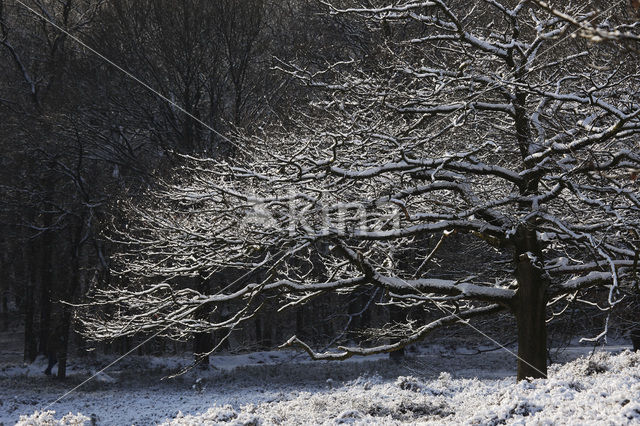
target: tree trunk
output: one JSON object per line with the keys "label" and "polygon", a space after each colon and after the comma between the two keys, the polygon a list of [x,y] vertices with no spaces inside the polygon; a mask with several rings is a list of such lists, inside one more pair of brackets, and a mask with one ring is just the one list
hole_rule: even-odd
{"label": "tree trunk", "polygon": [[359,314],[362,309],[361,303],[361,298],[357,295],[351,294],[352,298],[349,302],[348,307],[348,312],[350,319],[349,328],[348,326],[349,334],[349,339],[357,340],[357,334],[361,327],[361,318]]}
{"label": "tree trunk", "polygon": [[212,336],[210,332],[206,332],[202,333],[196,333],[194,337],[194,360],[197,365],[202,369],[208,369],[210,361],[209,354],[214,348]]}
{"label": "tree trunk", "polygon": [[37,255],[34,241],[30,241],[27,245],[26,253],[24,257],[24,261],[25,271],[24,276],[26,280],[24,299],[25,324],[24,333],[24,361],[30,363],[34,361],[37,355],[37,344],[34,320],[35,315],[34,284],[35,267]]}
{"label": "tree trunk", "polygon": [[255,320],[254,318],[255,334],[255,338],[256,348],[257,350],[261,349],[262,339],[262,321],[260,315],[256,315]]}
{"label": "tree trunk", "polygon": [[296,310],[296,336],[301,339],[303,340],[306,338],[305,323],[305,319],[304,306],[299,306]]}
{"label": "tree trunk", "polygon": [[28,282],[25,287],[25,317],[24,340],[24,355],[23,357],[24,361],[30,363],[34,361],[37,355],[37,342],[34,327],[34,316],[35,312],[34,305],[34,294],[32,282]]}
{"label": "tree trunk", "polygon": [[516,244],[516,276],[518,284],[518,289],[514,308],[517,323],[518,339],[518,357],[517,380],[519,381],[529,378],[546,378],[547,372],[547,340],[546,321],[547,285],[540,266],[537,262],[542,261],[542,254],[537,242],[536,231],[524,229],[519,231]]}
{"label": "tree trunk", "polygon": [[260,342],[260,345],[263,350],[271,350],[273,347],[273,332],[272,319],[270,315],[264,315],[262,319],[262,334]]}
{"label": "tree trunk", "polygon": [[[193,349],[194,361],[201,369],[208,369],[210,361],[209,354],[213,350],[214,346],[213,337],[211,332],[203,332],[199,333],[195,333]],[[201,274],[198,278],[197,289],[202,294],[210,294],[210,281],[203,276]],[[211,315],[210,308],[205,305],[195,313],[196,318],[200,320],[208,320]]]}
{"label": "tree trunk", "polygon": [[630,336],[632,343],[634,352],[635,351],[640,351],[640,326],[638,326],[631,330]]}
{"label": "tree trunk", "polygon": [[[6,332],[9,330],[9,308],[8,285],[7,281],[3,280],[0,289],[1,305],[0,309],[2,313],[2,330]],[[0,270],[0,275],[2,272]]]}
{"label": "tree trunk", "polygon": [[[72,307],[64,305],[61,308],[63,313],[60,317],[60,323],[53,338],[56,339],[55,345],[56,355],[58,362],[58,379],[66,379],[66,364],[68,352],[72,319]],[[71,255],[70,276],[70,283],[66,291],[62,290],[64,295],[64,300],[73,303],[76,299],[76,294],[81,287],[82,276],[81,273],[82,249],[82,232],[84,228],[84,224],[82,220],[77,226],[74,235]]]}
{"label": "tree trunk", "polygon": [[62,315],[60,327],[56,328],[60,331],[53,337],[59,340],[55,342],[56,348],[56,355],[58,363],[58,370],[57,377],[62,380],[66,378],[66,366],[71,320],[71,313],[68,307],[65,307]]}
{"label": "tree trunk", "polygon": [[[47,354],[49,350],[49,345],[48,340],[51,332],[50,328],[52,303],[53,264],[52,259],[54,247],[52,235],[52,231],[45,231],[44,235],[41,240],[40,261],[40,301],[39,347],[38,352],[42,354]],[[45,221],[45,227],[50,226],[50,220]]]}
{"label": "tree trunk", "polygon": [[6,290],[2,294],[2,327],[3,331],[8,331],[9,329],[9,310],[8,295]]}
{"label": "tree trunk", "polygon": [[[405,310],[403,308],[393,305],[389,305],[389,319],[392,324],[399,323],[403,324],[406,323],[407,317]],[[397,350],[396,350],[389,353],[389,357],[392,361],[396,362],[400,362],[404,360],[405,354],[405,348],[403,347]],[[394,339],[389,343],[396,343],[399,339]]]}
{"label": "tree trunk", "polygon": [[[8,298],[10,284],[9,283],[9,263],[6,259],[8,250],[3,240],[0,244],[0,251],[4,252],[0,259],[0,295],[1,303],[0,310],[2,318],[2,331],[8,331],[9,327]],[[0,228],[0,232],[4,232],[4,230]]]}

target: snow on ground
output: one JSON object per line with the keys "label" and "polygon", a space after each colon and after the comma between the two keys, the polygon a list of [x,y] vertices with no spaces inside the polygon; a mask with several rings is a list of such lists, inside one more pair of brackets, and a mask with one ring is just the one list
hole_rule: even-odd
{"label": "snow on ground", "polygon": [[162,424],[179,425],[222,424],[492,424],[640,424],[640,353],[621,351],[622,347],[607,348],[615,353],[599,352],[590,355],[587,347],[572,348],[564,353],[565,359],[586,355],[569,363],[551,365],[549,379],[515,383],[515,359],[505,351],[477,353],[473,348],[450,348],[431,346],[412,353],[403,363],[395,363],[383,357],[347,362],[310,362],[304,356],[285,351],[211,357],[214,370],[194,370],[175,378],[164,378],[189,363],[189,359],[177,357],[129,357],[52,406],[48,405],[113,359],[73,362],[68,382],[62,383],[42,375],[46,362],[42,359],[31,365],[0,364],[0,424],[20,424],[27,425],[80,424]]}

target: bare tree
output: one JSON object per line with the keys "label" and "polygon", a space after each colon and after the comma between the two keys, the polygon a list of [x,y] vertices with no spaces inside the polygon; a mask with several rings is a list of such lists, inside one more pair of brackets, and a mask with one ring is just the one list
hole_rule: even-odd
{"label": "bare tree", "polygon": [[[148,194],[147,200],[128,203],[131,223],[118,234],[124,250],[120,258],[120,286],[96,290],[90,312],[82,321],[90,336],[99,339],[150,331],[174,337],[215,329],[230,329],[253,316],[261,307],[261,294],[279,298],[281,309],[303,303],[322,294],[351,292],[363,287],[382,288],[392,303],[405,307],[435,305],[443,316],[426,324],[391,324],[377,333],[396,340],[371,347],[340,347],[338,351],[318,353],[295,336],[282,345],[302,347],[315,359],[344,359],[352,356],[394,351],[421,339],[436,328],[507,310],[516,317],[518,337],[518,379],[546,376],[547,308],[558,310],[590,286],[608,287],[610,307],[621,301],[620,290],[634,279],[638,248],[631,237],[640,224],[640,204],[635,174],[640,167],[637,138],[640,131],[640,76],[635,63],[619,63],[616,44],[595,44],[571,36],[573,23],[530,1],[479,0],[468,2],[431,0],[347,9],[330,8],[330,13],[365,18],[372,30],[389,33],[376,66],[348,60],[314,73],[291,65],[282,70],[317,90],[315,114],[301,117],[295,130],[236,139],[249,148],[229,162],[189,158],[171,182]],[[454,265],[432,263],[441,244],[423,246],[424,236],[433,235],[442,242],[454,234],[466,234],[482,243],[485,251],[511,260],[513,267],[509,276],[479,259],[466,258],[464,247]],[[236,281],[204,293],[183,284],[186,277],[207,276],[237,268]],[[233,315],[217,322],[200,314],[205,306],[212,312],[231,308]],[[579,20],[591,12],[566,8],[563,12]]]}
{"label": "bare tree", "polygon": [[[13,252],[14,262],[11,273],[15,287],[15,299],[22,306],[25,317],[25,361],[32,361],[38,353],[49,354],[59,359],[59,377],[63,378],[71,313],[59,304],[60,299],[73,299],[78,287],[81,263],[75,256],[86,241],[85,235],[92,226],[87,219],[100,204],[96,199],[87,199],[85,149],[78,141],[73,130],[66,134],[61,130],[70,123],[58,122],[70,108],[63,108],[75,99],[66,90],[70,67],[78,53],[67,44],[69,34],[78,34],[90,26],[104,2],[79,0],[47,1],[33,0],[9,5],[0,1],[0,56],[3,60],[0,69],[0,110],[3,116],[1,125],[3,169],[2,173],[3,207],[1,222],[10,236],[5,249]],[[73,261],[67,271],[64,261],[68,252]],[[48,21],[66,30],[60,33]],[[77,234],[79,238],[66,238]]]}

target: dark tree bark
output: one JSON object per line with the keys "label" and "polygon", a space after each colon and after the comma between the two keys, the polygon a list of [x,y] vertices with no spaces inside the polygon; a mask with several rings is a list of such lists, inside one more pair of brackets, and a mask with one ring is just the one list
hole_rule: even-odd
{"label": "dark tree bark", "polygon": [[299,306],[296,310],[296,335],[302,339],[306,337],[305,324],[305,317],[304,306]]}
{"label": "dark tree bark", "polygon": [[[258,343],[260,348],[264,350],[270,350],[273,346],[273,341],[272,334],[273,330],[272,323],[271,319],[269,315],[263,315],[258,319],[256,319],[256,326],[260,328],[261,333],[258,337]],[[258,322],[260,323],[258,326]]]}
{"label": "dark tree bark", "polygon": [[547,343],[546,318],[547,284],[543,276],[543,272],[537,263],[543,258],[537,239],[535,230],[526,229],[522,226],[516,238],[516,276],[518,284],[515,305],[515,315],[517,324],[518,340],[518,353],[517,376],[518,381],[530,378],[546,378],[547,372]]}
{"label": "dark tree bark", "polygon": [[[402,324],[406,323],[406,317],[407,319],[406,311],[400,307],[393,305],[389,305],[389,318],[391,323],[398,323]],[[405,355],[405,348],[403,347],[395,351],[389,353],[389,358],[396,362],[400,362],[404,359]],[[390,343],[395,343],[399,340],[395,340]]]}
{"label": "dark tree bark", "polygon": [[[211,332],[203,332],[194,334],[194,343],[193,347],[194,361],[201,369],[208,369],[210,360],[209,358],[209,354],[214,348],[213,336]],[[209,292],[210,282],[202,276],[201,276],[197,285],[198,291],[204,294],[208,294]],[[196,316],[203,320],[207,320],[210,314],[210,311],[204,307],[204,309],[200,309]]]}
{"label": "dark tree bark", "polygon": [[29,281],[25,287],[25,304],[24,308],[25,314],[24,343],[24,355],[23,357],[24,361],[30,363],[34,361],[37,355],[37,342],[34,327],[34,314],[35,309],[33,284]]}
{"label": "dark tree bark", "polygon": [[25,258],[29,260],[24,262],[26,268],[25,273],[26,282],[24,297],[25,326],[24,331],[24,361],[30,363],[34,361],[37,355],[37,344],[34,320],[35,314],[35,307],[34,292],[35,266],[37,262],[37,252],[34,241],[28,241]]}
{"label": "dark tree bark", "polygon": [[[38,352],[41,354],[47,354],[49,350],[49,343],[52,303],[51,299],[52,295],[53,272],[53,235],[51,231],[46,231],[41,239],[40,263],[39,267],[40,277],[40,297],[39,301],[40,307],[39,342]],[[46,215],[44,227],[45,229],[51,225],[51,220],[50,215]]]}
{"label": "dark tree bark", "polygon": [[9,329],[9,314],[8,309],[9,311],[8,302],[8,295],[6,290],[5,289],[2,293],[2,323],[3,331],[8,331]]}
{"label": "dark tree bark", "polygon": [[[77,298],[77,294],[81,287],[82,276],[81,272],[82,250],[84,244],[87,240],[82,236],[85,229],[84,215],[73,229],[70,254],[71,253],[70,263],[69,284],[66,288],[61,289],[62,300],[71,303],[75,302]],[[56,355],[58,362],[58,379],[66,379],[66,364],[69,346],[72,317],[72,308],[62,303],[60,308],[62,312],[59,319],[60,323],[55,330],[55,345]]]}
{"label": "dark tree bark", "polygon": [[[9,327],[8,296],[10,284],[9,283],[9,278],[8,263],[6,260],[6,252],[0,260],[0,288],[1,308],[0,306],[2,321],[2,331],[8,331]],[[3,243],[0,248],[6,250],[6,247]]]}
{"label": "dark tree bark", "polygon": [[635,351],[640,351],[640,326],[636,326],[631,332],[630,335],[632,343],[633,349]]}
{"label": "dark tree bark", "polygon": [[[66,379],[66,364],[68,352],[69,338],[71,327],[72,315],[70,307],[64,305],[61,306],[62,314],[59,319],[60,323],[53,329],[55,330],[52,336],[53,342],[50,343],[55,347],[50,348],[55,351],[58,362],[58,372],[57,377],[60,379]],[[70,296],[69,301],[73,301],[74,295],[79,285],[79,265],[77,260],[72,260],[72,265],[73,271],[71,275],[72,282],[69,291]]]}
{"label": "dark tree bark", "polygon": [[195,334],[194,339],[193,351],[194,353],[194,361],[200,368],[204,369],[208,369],[209,364],[210,360],[209,353],[214,349],[212,334],[209,332]]}

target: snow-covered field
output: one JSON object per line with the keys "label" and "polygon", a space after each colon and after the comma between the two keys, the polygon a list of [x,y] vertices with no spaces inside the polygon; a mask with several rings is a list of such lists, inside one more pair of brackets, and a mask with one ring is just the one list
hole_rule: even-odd
{"label": "snow-covered field", "polygon": [[106,358],[72,363],[68,382],[62,383],[42,375],[45,365],[44,359],[26,367],[6,362],[0,365],[0,423],[7,425],[16,423],[28,425],[53,424],[184,424],[404,424],[640,424],[640,353],[632,353],[619,346],[590,355],[587,348],[572,348],[562,354],[563,360],[575,360],[551,366],[549,379],[515,383],[515,359],[507,352],[497,351],[474,354],[476,348],[451,349],[436,345],[423,348],[411,354],[405,362],[396,364],[383,357],[337,363],[313,362],[291,352],[271,352],[211,357],[215,368],[208,371],[194,370],[176,378],[161,379],[188,363],[186,358],[128,357],[55,404],[50,404],[110,361]]}

